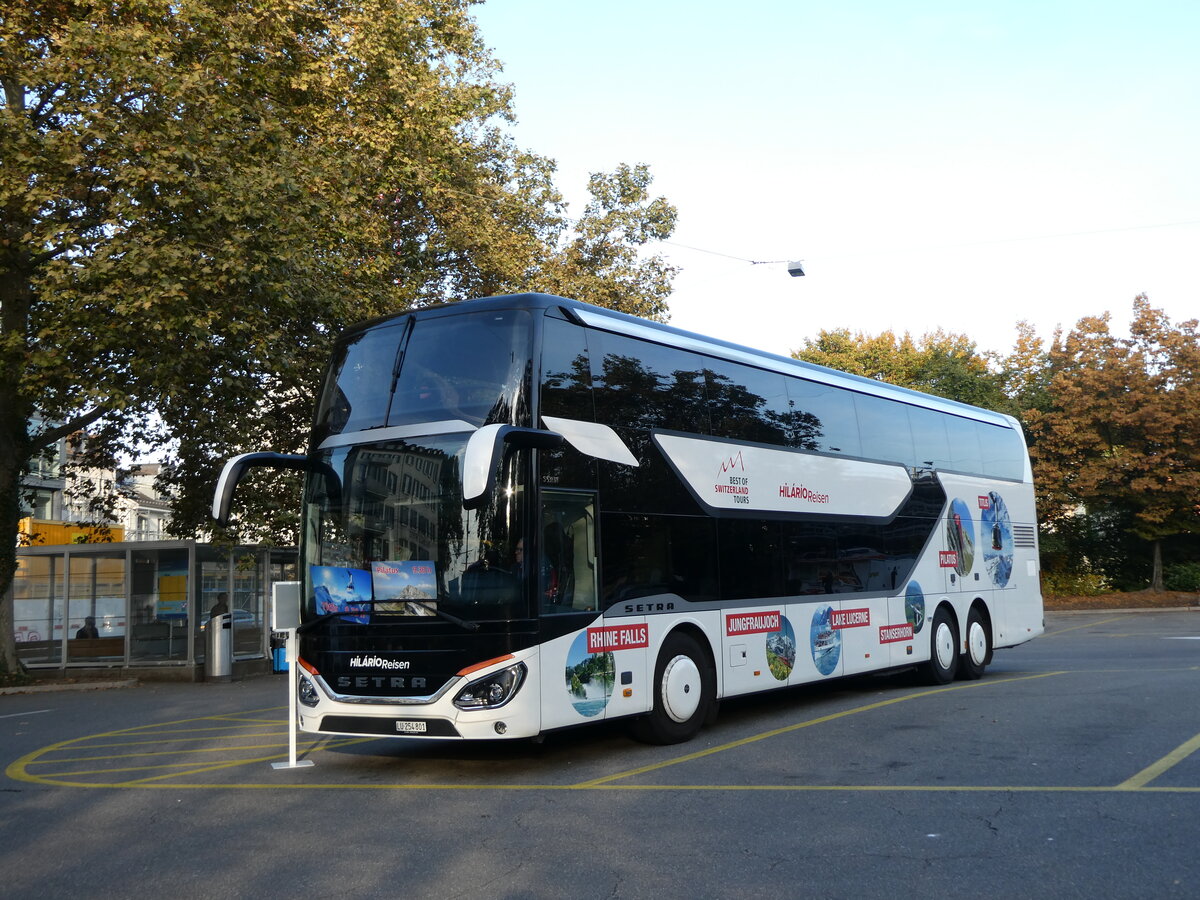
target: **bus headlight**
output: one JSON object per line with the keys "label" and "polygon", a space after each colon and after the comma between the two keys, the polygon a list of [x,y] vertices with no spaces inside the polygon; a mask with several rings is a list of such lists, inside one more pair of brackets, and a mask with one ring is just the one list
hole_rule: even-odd
{"label": "bus headlight", "polygon": [[511,700],[521,686],[527,673],[527,668],[524,663],[518,663],[471,682],[455,696],[454,705],[461,710],[493,709],[502,706]]}
{"label": "bus headlight", "polygon": [[319,701],[319,697],[315,686],[307,676],[301,676],[298,682],[298,701],[309,708],[316,707]]}

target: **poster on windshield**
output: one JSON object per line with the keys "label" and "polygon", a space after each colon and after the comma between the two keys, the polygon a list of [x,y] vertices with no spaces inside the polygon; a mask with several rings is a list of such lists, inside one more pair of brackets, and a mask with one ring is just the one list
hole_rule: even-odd
{"label": "poster on windshield", "polygon": [[434,561],[426,560],[372,562],[372,570],[376,611],[414,615],[434,615],[437,603],[437,587]]}
{"label": "poster on windshield", "polygon": [[[332,613],[361,611],[368,614],[370,608],[369,603],[372,599],[371,573],[365,570],[341,567],[312,565],[310,569],[316,611],[319,616]],[[347,616],[344,620],[364,624],[369,621],[369,616],[365,614],[358,616]]]}

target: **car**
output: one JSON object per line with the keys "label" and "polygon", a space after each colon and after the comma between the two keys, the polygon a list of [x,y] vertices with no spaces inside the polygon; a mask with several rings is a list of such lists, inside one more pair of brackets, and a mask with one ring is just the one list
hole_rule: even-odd
{"label": "car", "polygon": [[[232,623],[234,628],[240,629],[261,627],[261,618],[247,610],[236,608],[232,610]],[[201,632],[205,631],[210,616],[206,614],[201,620],[200,627]]]}

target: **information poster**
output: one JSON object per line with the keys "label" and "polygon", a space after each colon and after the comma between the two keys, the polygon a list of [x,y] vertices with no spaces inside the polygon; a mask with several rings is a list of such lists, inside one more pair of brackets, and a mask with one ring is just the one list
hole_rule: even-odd
{"label": "information poster", "polygon": [[414,615],[433,615],[437,600],[437,589],[435,565],[433,561],[407,561],[372,562],[374,596],[377,602],[376,611]]}
{"label": "information poster", "polygon": [[[372,600],[371,573],[365,570],[339,567],[314,565],[310,567],[316,611],[320,615],[339,612],[370,611],[370,606],[365,604]],[[347,621],[362,623],[369,621],[369,615],[347,617]]]}

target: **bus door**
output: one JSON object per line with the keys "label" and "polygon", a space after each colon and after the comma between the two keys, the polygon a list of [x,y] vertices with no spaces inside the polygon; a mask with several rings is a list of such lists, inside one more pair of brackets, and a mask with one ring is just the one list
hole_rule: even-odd
{"label": "bus door", "polygon": [[541,615],[569,612],[595,612],[598,607],[598,578],[596,554],[595,500],[592,492],[542,490],[541,526],[539,552],[540,560],[539,603]]}
{"label": "bus door", "polygon": [[614,653],[608,650],[597,651],[597,642],[589,633],[597,630],[599,602],[595,497],[593,492],[543,489],[534,552],[525,565],[529,578],[536,576],[537,605],[543,637],[541,656],[542,728],[547,729],[603,718],[614,689]]}

